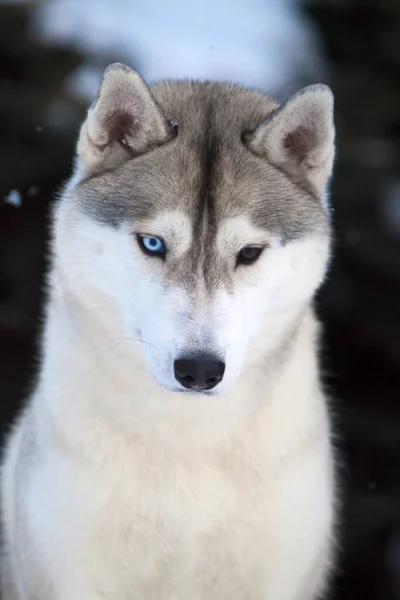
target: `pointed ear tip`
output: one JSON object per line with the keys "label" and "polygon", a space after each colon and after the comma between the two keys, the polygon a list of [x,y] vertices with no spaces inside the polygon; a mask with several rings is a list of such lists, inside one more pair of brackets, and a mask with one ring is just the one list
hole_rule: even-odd
{"label": "pointed ear tip", "polygon": [[314,94],[315,95],[319,95],[324,98],[324,100],[329,102],[333,107],[334,101],[334,95],[332,89],[326,84],[322,83],[318,83],[309,86],[305,88],[305,92]]}
{"label": "pointed ear tip", "polygon": [[325,94],[331,98],[333,99],[334,97],[333,91],[332,91],[331,87],[326,84],[322,83],[319,83],[315,85],[318,91],[319,89],[319,92]]}
{"label": "pointed ear tip", "polygon": [[127,78],[134,78],[136,81],[139,77],[135,70],[128,66],[122,63],[112,63],[104,70],[101,83],[101,88],[104,83],[109,84],[110,82],[123,80]]}
{"label": "pointed ear tip", "polygon": [[112,73],[118,72],[129,73],[133,72],[132,68],[124,64],[124,63],[115,62],[110,64],[109,64],[104,71],[104,76],[105,76]]}
{"label": "pointed ear tip", "polygon": [[334,109],[334,95],[331,89],[328,85],[321,83],[316,83],[303,88],[292,98],[296,103],[300,103],[304,107],[317,105],[322,109],[324,113],[329,113],[333,119]]}
{"label": "pointed ear tip", "polygon": [[137,86],[140,82],[141,78],[135,70],[128,66],[122,63],[112,63],[104,70],[98,89],[97,94],[92,105],[93,108],[97,103],[100,97],[103,97],[113,90],[118,89],[122,86],[125,86],[125,82],[130,82],[127,84]]}

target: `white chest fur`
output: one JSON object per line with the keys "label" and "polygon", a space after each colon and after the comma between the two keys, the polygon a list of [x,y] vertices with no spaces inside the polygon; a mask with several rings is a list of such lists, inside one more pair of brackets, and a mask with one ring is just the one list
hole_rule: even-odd
{"label": "white chest fur", "polygon": [[283,440],[278,428],[274,431],[266,419],[268,411],[259,410],[260,414],[217,449],[191,447],[188,438],[176,431],[176,439],[169,444],[159,439],[156,432],[146,438],[132,436],[131,441],[105,434],[96,459],[78,462],[58,448],[36,470],[30,484],[30,511],[38,550],[53,549],[45,568],[56,581],[59,565],[63,565],[62,580],[58,582],[63,598],[88,598],[215,599],[295,599],[297,591],[320,577],[320,562],[327,563],[332,519],[332,490],[330,454],[323,410],[319,416],[319,427],[300,433],[294,445]]}

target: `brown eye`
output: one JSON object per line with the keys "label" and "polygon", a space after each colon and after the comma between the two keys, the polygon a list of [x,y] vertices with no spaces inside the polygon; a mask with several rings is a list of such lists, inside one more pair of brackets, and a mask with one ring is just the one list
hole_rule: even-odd
{"label": "brown eye", "polygon": [[263,250],[263,247],[257,246],[246,246],[241,249],[237,257],[237,265],[249,265],[255,262],[260,256]]}

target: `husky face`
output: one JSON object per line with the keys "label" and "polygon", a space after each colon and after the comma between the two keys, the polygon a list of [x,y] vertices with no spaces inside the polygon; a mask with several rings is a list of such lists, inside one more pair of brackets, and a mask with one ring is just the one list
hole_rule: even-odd
{"label": "husky face", "polygon": [[122,65],[113,65],[106,71],[97,99],[90,109],[79,138],[76,170],[57,212],[55,243],[56,260],[70,293],[93,314],[111,338],[130,340],[145,361],[148,372],[159,385],[171,391],[222,395],[233,386],[240,374],[252,341],[265,320],[283,310],[307,305],[324,277],[329,253],[329,223],[324,194],[332,169],[334,149],[333,103],[331,91],[324,86],[310,86],[279,107],[273,100],[256,92],[225,84],[187,82],[159,84],[150,90],[135,72]]}

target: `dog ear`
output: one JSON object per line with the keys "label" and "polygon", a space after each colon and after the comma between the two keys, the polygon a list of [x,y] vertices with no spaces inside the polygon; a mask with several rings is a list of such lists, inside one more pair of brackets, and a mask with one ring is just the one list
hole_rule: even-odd
{"label": "dog ear", "polygon": [[322,193],[333,170],[335,129],[333,116],[334,102],[332,91],[326,85],[316,84],[305,88],[296,94],[272,113],[270,117],[247,136],[247,144],[250,150],[257,155],[265,158],[297,179],[305,181],[311,184],[317,192]]}
{"label": "dog ear", "polygon": [[116,166],[131,157],[143,153],[156,146],[167,142],[174,134],[173,129],[167,121],[148,87],[139,75],[132,69],[122,64],[116,63],[111,65],[105,70],[101,84],[95,99],[82,126],[77,146],[78,168],[83,176],[108,169]]}

